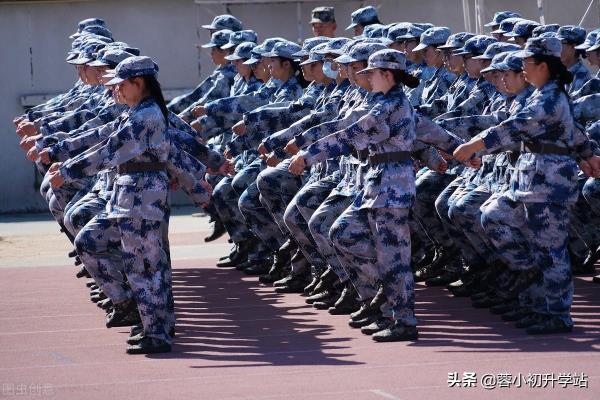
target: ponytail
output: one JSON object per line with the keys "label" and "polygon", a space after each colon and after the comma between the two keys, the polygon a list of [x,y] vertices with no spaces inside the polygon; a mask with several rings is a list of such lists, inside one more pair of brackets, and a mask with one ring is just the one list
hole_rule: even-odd
{"label": "ponytail", "polygon": [[531,57],[535,60],[536,64],[545,63],[547,64],[550,76],[550,80],[556,80],[561,88],[563,88],[568,85],[572,83],[573,79],[573,75],[562,62],[559,57],[543,55],[535,55]]}
{"label": "ponytail", "polygon": [[408,73],[404,70],[392,69],[388,69],[382,68],[381,71],[388,71],[392,73],[396,84],[402,84],[410,88],[415,88],[419,85],[420,81],[418,78]]}
{"label": "ponytail", "polygon": [[160,84],[154,75],[144,75],[143,77],[144,83],[146,88],[150,94],[150,98],[151,96],[159,106],[168,126],[168,119],[169,111],[167,107],[166,102],[164,98]]}

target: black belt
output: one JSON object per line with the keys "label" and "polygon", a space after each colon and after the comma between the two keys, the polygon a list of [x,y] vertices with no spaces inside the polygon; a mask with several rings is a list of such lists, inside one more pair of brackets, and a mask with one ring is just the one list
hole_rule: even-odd
{"label": "black belt", "polygon": [[127,162],[116,167],[119,174],[129,173],[152,172],[158,172],[166,170],[166,163],[162,162],[149,163],[143,162]]}
{"label": "black belt", "polygon": [[357,156],[359,160],[364,161],[368,159],[369,157],[369,151],[368,149],[364,149],[362,150],[356,150]]}
{"label": "black belt", "polygon": [[535,142],[521,142],[521,152],[523,153],[525,152],[541,154],[551,154],[567,156],[572,155],[568,148],[563,147],[552,144]]}
{"label": "black belt", "polygon": [[394,152],[384,153],[369,156],[369,164],[380,164],[385,163],[400,162],[410,160],[412,160],[411,153],[406,151],[402,151],[398,152]]}

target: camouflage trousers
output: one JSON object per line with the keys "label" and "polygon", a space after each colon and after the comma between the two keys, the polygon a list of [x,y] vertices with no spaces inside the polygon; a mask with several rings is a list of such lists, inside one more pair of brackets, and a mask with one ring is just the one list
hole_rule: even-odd
{"label": "camouflage trousers", "polygon": [[389,208],[359,209],[352,205],[336,220],[331,229],[331,238],[338,254],[345,261],[345,265],[351,278],[355,273],[359,280],[357,290],[362,300],[365,292],[375,295],[378,282],[382,284],[388,301],[382,307],[383,315],[398,320],[407,325],[414,326],[417,322],[414,312],[414,284],[413,275],[410,264],[411,258],[411,250],[410,231],[408,223],[409,209],[403,208]]}
{"label": "camouflage trousers", "polygon": [[484,263],[486,259],[482,259],[473,247],[461,226],[451,219],[450,215],[452,209],[461,198],[467,195],[476,188],[474,185],[469,184],[461,177],[457,177],[453,182],[448,185],[436,200],[436,209],[442,221],[443,226],[448,236],[451,237],[454,245],[459,251],[464,260],[470,265],[479,265]]}
{"label": "camouflage trousers", "polygon": [[[582,261],[586,258],[588,252],[597,249],[600,244],[600,232],[597,227],[600,220],[599,216],[595,214],[583,191],[587,184],[588,178],[585,174],[579,173],[577,181],[579,193],[578,199],[571,209],[569,229],[569,241],[568,248],[571,255]],[[588,197],[591,193],[589,191],[593,186],[588,186],[586,190]]]}
{"label": "camouflage trousers", "polygon": [[75,244],[79,255],[90,274],[106,295],[116,304],[133,298],[136,302],[144,328],[144,335],[168,341],[172,340],[169,334],[174,317],[169,315],[172,311],[172,294],[167,289],[165,280],[170,278],[169,258],[163,245],[163,238],[165,234],[165,227],[161,221],[141,220],[127,218],[109,219],[104,212],[95,217],[80,231],[75,240]]}
{"label": "camouflage trousers", "polygon": [[98,192],[87,192],[83,197],[79,198],[75,197],[69,204],[66,209],[64,217],[64,225],[75,237],[83,227],[93,218],[101,212],[105,210],[107,202],[104,198],[100,197]]}
{"label": "camouflage trousers", "polygon": [[261,197],[256,181],[251,183],[241,195],[238,204],[240,210],[246,222],[254,234],[260,239],[265,250],[263,254],[256,254],[249,256],[249,260],[260,260],[266,258],[272,253],[278,250],[285,241],[278,226],[274,221],[267,209],[261,201]]}
{"label": "camouflage trousers", "polygon": [[285,210],[292,199],[303,185],[302,178],[287,171],[291,160],[287,159],[282,161],[275,167],[268,167],[260,173],[256,181],[257,186],[260,193],[260,200],[272,217],[273,220],[277,225],[283,235],[289,236],[289,232],[285,224],[284,219]]}
{"label": "camouflage trousers", "polygon": [[600,245],[600,179],[594,178],[588,178],[583,185],[581,190],[580,199],[585,200],[584,213],[580,213],[576,219],[577,223],[575,229],[580,237],[585,242],[589,249],[593,251],[597,249]]}
{"label": "camouflage trousers", "polygon": [[472,250],[476,252],[480,260],[492,264],[497,258],[496,254],[492,245],[485,233],[481,224],[481,212],[480,207],[493,195],[482,186],[469,191],[456,200],[449,208],[448,214],[450,221],[455,224],[468,241]]}
{"label": "camouflage trousers", "polygon": [[[337,255],[333,244],[330,238],[330,229],[338,217],[352,204],[354,197],[350,196],[334,195],[330,195],[323,201],[315,211],[308,222],[309,230],[321,256],[337,275],[341,282],[347,281],[349,277],[346,271]],[[364,299],[372,297],[370,289],[367,289]],[[355,276],[352,282],[356,282],[358,278]]]}
{"label": "camouflage trousers", "polygon": [[427,232],[436,245],[446,248],[451,248],[453,243],[443,227],[443,224],[435,208],[435,202],[440,194],[456,176],[445,174],[440,174],[434,171],[428,170],[417,177],[415,182],[416,188],[416,200],[412,210],[415,218],[420,222],[422,226],[427,228]]}
{"label": "camouflage trousers", "polygon": [[487,204],[482,209],[482,225],[494,248],[507,261],[510,268],[514,270],[525,270],[538,267],[543,276],[540,282],[534,283],[529,290],[533,312],[558,316],[567,324],[572,325],[570,310],[573,299],[573,283],[569,256],[567,248],[569,217],[568,205],[552,203],[526,203],[513,201],[504,193]]}
{"label": "camouflage trousers", "polygon": [[[325,270],[327,263],[326,259],[322,256],[308,226],[308,222],[319,207],[328,196],[331,191],[337,186],[339,174],[333,175],[309,184],[302,187],[290,202],[284,213],[284,219],[286,226],[310,265],[313,267],[313,275],[319,275]],[[293,273],[303,273],[292,269]]]}

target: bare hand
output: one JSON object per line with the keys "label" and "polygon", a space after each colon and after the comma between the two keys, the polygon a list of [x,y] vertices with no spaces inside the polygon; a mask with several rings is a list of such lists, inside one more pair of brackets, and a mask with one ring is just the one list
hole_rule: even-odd
{"label": "bare hand", "polygon": [[201,180],[203,181],[200,181],[200,185],[204,188],[205,191],[212,195],[213,191],[213,187],[205,180]]}
{"label": "bare hand", "polygon": [[58,170],[51,174],[50,181],[52,188],[58,188],[62,186],[64,184],[65,180],[59,170]]}
{"label": "bare hand", "polygon": [[13,120],[13,122],[18,129],[19,124],[24,120],[24,117],[20,116],[19,117],[15,117]]}
{"label": "bare hand", "polygon": [[460,162],[464,162],[468,160],[477,152],[486,149],[482,139],[477,138],[470,141],[461,145],[456,148],[453,154],[454,158]]}
{"label": "bare hand", "polygon": [[60,168],[61,164],[62,163],[55,163],[51,165],[48,171],[48,173],[52,173],[51,174],[55,172]]}
{"label": "bare hand", "polygon": [[33,122],[29,122],[25,123],[21,123],[17,129],[17,134],[22,137],[27,136],[32,136],[36,134],[37,132],[35,126]]}
{"label": "bare hand", "polygon": [[296,155],[291,158],[291,162],[289,166],[288,171],[293,174],[298,176],[303,174],[306,166],[304,158],[298,155]]}
{"label": "bare hand", "polygon": [[50,164],[51,162],[50,158],[49,151],[48,149],[43,149],[39,154],[40,161],[45,164]]}
{"label": "bare hand", "polygon": [[200,120],[195,120],[189,125],[197,132],[201,132],[202,130],[202,126],[199,121]]}
{"label": "bare hand", "polygon": [[466,166],[475,169],[477,169],[481,167],[482,161],[480,157],[476,157],[471,159],[466,163]]}
{"label": "bare hand", "polygon": [[294,155],[298,153],[300,149],[298,147],[294,139],[291,139],[287,144],[284,149],[285,152],[289,154]]}
{"label": "bare hand", "polygon": [[232,131],[237,135],[239,136],[243,136],[246,132],[246,126],[243,120],[237,123],[232,127]]}
{"label": "bare hand", "polygon": [[263,143],[261,143],[258,147],[258,152],[260,155],[264,155],[268,153],[268,151]]}
{"label": "bare hand", "polygon": [[26,158],[30,161],[34,162],[38,160],[39,159],[39,155],[37,150],[35,146],[34,146],[30,148],[26,155]]}
{"label": "bare hand", "polygon": [[202,106],[197,106],[192,109],[191,114],[196,118],[206,115],[206,112],[204,107]]}
{"label": "bare hand", "polygon": [[267,158],[266,162],[268,166],[273,167],[277,166],[278,165],[280,161],[277,157],[276,155],[272,154]]}
{"label": "bare hand", "polygon": [[437,172],[444,175],[448,168],[448,164],[445,159],[443,162],[442,162],[438,165]]}
{"label": "bare hand", "polygon": [[23,137],[19,144],[19,145],[25,152],[29,151],[33,146],[34,148],[35,144],[36,138],[32,136],[27,136]]}

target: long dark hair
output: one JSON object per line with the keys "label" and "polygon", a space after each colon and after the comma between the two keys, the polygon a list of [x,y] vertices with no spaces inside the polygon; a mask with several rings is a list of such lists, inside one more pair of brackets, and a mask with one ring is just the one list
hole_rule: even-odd
{"label": "long dark hair", "polygon": [[150,94],[150,98],[151,96],[159,106],[167,124],[168,124],[168,119],[169,111],[167,107],[166,102],[164,98],[160,84],[154,75],[145,75],[142,76],[146,88]]}
{"label": "long dark hair", "polygon": [[550,76],[550,80],[556,80],[559,84],[560,87],[564,90],[566,85],[570,85],[573,80],[573,75],[562,62],[560,58],[555,56],[541,55],[536,55],[532,56],[536,64],[545,63],[547,64]]}
{"label": "long dark hair", "polygon": [[393,69],[389,69],[381,68],[382,71],[388,71],[392,73],[395,81],[398,84],[402,84],[410,88],[415,88],[419,85],[420,81],[418,78],[408,73],[404,70]]}
{"label": "long dark hair", "polygon": [[294,71],[294,75],[296,78],[299,84],[303,89],[307,87],[310,83],[304,78],[301,67],[299,63],[299,62],[290,59],[282,58],[281,57],[282,62],[285,61],[289,61]]}

